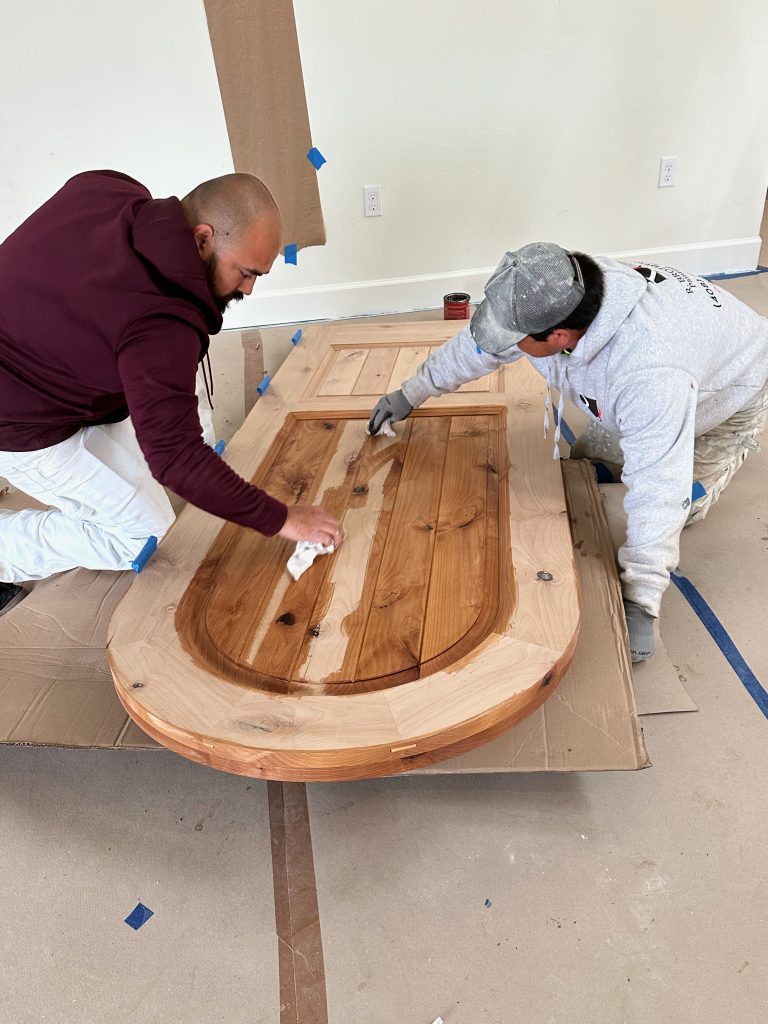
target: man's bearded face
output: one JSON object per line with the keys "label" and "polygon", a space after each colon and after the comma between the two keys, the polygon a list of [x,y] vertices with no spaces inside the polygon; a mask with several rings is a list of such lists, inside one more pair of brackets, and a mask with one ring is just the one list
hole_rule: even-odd
{"label": "man's bearded face", "polygon": [[216,306],[220,313],[224,313],[231,302],[241,301],[245,296],[243,292],[236,290],[224,293],[220,289],[217,279],[218,258],[216,253],[212,252],[208,257],[203,260],[208,286]]}

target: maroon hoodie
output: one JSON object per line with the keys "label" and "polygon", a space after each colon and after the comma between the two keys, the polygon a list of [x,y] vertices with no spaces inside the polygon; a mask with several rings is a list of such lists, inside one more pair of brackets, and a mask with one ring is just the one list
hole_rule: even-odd
{"label": "maroon hoodie", "polygon": [[286,506],[239,477],[202,439],[195,389],[197,367],[223,322],[209,291],[204,265],[178,198],[154,199],[141,183],[115,171],[90,171],[74,177],[0,245],[0,451],[33,451],[59,443],[84,426],[116,422],[131,416],[140,445],[154,477],[188,501],[210,513],[272,535],[284,525]]}

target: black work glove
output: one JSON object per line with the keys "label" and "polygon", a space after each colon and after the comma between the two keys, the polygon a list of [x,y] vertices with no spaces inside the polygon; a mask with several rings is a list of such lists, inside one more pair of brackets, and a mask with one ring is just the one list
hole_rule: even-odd
{"label": "black work glove", "polygon": [[633,663],[641,662],[653,656],[655,652],[654,618],[643,608],[634,602],[624,599],[624,605],[629,637],[631,659]]}
{"label": "black work glove", "polygon": [[399,389],[380,398],[372,411],[368,427],[371,436],[377,434],[384,422],[388,420],[395,422],[403,420],[412,412],[413,408],[401,390]]}

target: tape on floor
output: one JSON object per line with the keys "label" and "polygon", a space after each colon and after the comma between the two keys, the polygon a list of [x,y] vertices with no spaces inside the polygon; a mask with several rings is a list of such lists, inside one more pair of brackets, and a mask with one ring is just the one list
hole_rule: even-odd
{"label": "tape on floor", "polygon": [[324,962],[306,788],[304,784],[269,781],[267,785],[270,823],[276,929],[278,940],[280,1004],[280,1024],[328,1024],[328,1013]]}
{"label": "tape on floor", "polygon": [[244,390],[244,411],[246,417],[259,397],[257,389],[264,372],[263,349],[263,342],[259,329],[244,330],[241,336],[244,358],[243,370]]}
{"label": "tape on floor", "polygon": [[136,931],[145,924],[155,913],[140,902],[128,916],[124,921],[128,925]]}
{"label": "tape on floor", "polygon": [[761,711],[768,719],[768,694],[744,659],[734,642],[714,612],[692,582],[677,569],[671,573],[671,579],[689,603]]}
{"label": "tape on floor", "polygon": [[735,279],[763,274],[768,272],[768,267],[758,266],[755,270],[731,273],[724,273],[709,275],[704,275],[704,279],[717,282],[718,281]]}

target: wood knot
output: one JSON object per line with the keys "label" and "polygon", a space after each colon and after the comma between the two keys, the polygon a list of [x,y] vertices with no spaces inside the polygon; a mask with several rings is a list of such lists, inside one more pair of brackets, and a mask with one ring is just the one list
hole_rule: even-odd
{"label": "wood knot", "polygon": [[336,428],[336,424],[332,422],[326,421],[323,424],[323,429],[328,430],[335,430]]}
{"label": "wood knot", "polygon": [[544,678],[542,682],[542,687],[548,686],[552,682],[553,674],[552,672],[549,672]]}
{"label": "wood knot", "polygon": [[353,494],[363,494],[368,492],[368,487],[364,485],[358,485],[353,488]]}
{"label": "wood knot", "polygon": [[295,617],[291,612],[287,612],[277,618],[277,623],[283,624],[289,626],[295,625]]}
{"label": "wood knot", "polygon": [[316,637],[320,636],[320,626],[314,626],[309,628],[308,632],[311,636]]}
{"label": "wood knot", "polygon": [[142,682],[135,682],[132,684],[132,688],[143,688],[145,684]]}

